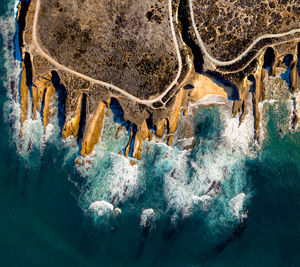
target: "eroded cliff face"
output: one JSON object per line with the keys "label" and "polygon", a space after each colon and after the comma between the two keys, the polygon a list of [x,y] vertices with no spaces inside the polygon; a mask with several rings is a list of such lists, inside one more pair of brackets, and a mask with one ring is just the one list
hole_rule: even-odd
{"label": "eroded cliff face", "polygon": [[[91,1],[48,1],[32,0],[29,5],[22,0],[19,6],[18,22],[22,38],[19,38],[23,57],[20,87],[21,121],[22,125],[27,118],[37,119],[36,113],[40,113],[45,128],[53,116],[60,116],[61,132],[62,138],[73,136],[82,157],[91,154],[96,144],[100,142],[104,119],[110,109],[115,115],[115,119],[120,125],[116,137],[123,126],[128,130],[128,143],[122,152],[125,156],[140,159],[143,141],[152,139],[172,145],[179,119],[193,114],[194,107],[211,104],[218,104],[218,101],[207,101],[208,98],[216,97],[228,100],[232,105],[233,116],[239,116],[241,124],[245,118],[248,95],[252,95],[255,120],[255,138],[259,141],[260,137],[261,117],[260,103],[267,98],[265,87],[269,80],[284,73],[288,91],[294,104],[291,120],[291,127],[295,129],[298,123],[297,96],[299,92],[299,32],[267,42],[261,41],[259,51],[256,46],[240,60],[224,66],[212,62],[202,51],[200,43],[192,26],[190,0],[172,1],[165,0],[149,1],[123,1],[119,7],[118,1],[110,1],[110,5],[101,0]],[[280,32],[300,28],[298,19],[281,26]],[[192,1],[195,8],[196,18],[201,22],[201,6],[206,1]],[[216,18],[207,18],[204,23],[208,24],[208,29],[214,25]],[[244,43],[251,43],[254,36],[244,33]],[[211,51],[214,39],[218,41],[221,37],[210,39],[203,33],[210,44],[207,48]],[[285,7],[283,19],[287,12],[297,13],[299,9],[291,7],[289,12]],[[251,27],[252,16],[241,27]],[[219,56],[219,60],[228,60],[227,56]],[[193,135],[189,129],[181,133]],[[281,12],[281,4],[277,10],[276,14]],[[214,55],[223,55],[227,50]],[[229,59],[235,58],[232,53]],[[83,15],[89,19],[83,20]],[[105,15],[99,16],[99,12]]]}

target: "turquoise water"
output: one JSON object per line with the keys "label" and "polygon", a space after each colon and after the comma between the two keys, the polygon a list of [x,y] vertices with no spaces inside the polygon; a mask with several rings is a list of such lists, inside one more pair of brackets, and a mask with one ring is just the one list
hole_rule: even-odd
{"label": "turquoise water", "polygon": [[[192,123],[196,133],[196,147],[191,151],[182,150],[181,140],[177,140],[173,148],[154,142],[145,143],[142,160],[133,168],[128,160],[118,154],[128,142],[127,131],[122,131],[118,141],[113,137],[118,125],[112,122],[112,113],[107,117],[105,123],[104,140],[97,145],[95,153],[84,167],[76,166],[75,161],[78,157],[77,149],[71,146],[72,140],[63,143],[59,136],[58,118],[53,118],[45,136],[40,121],[30,121],[25,125],[23,145],[20,147],[18,114],[18,105],[11,100],[12,81],[17,81],[19,73],[18,64],[13,59],[14,1],[0,1],[1,19],[1,78],[0,103],[1,107],[0,156],[0,246],[1,266],[298,266],[300,261],[299,251],[300,231],[299,225],[300,191],[300,132],[289,130],[290,104],[285,100],[272,103],[264,103],[263,138],[261,145],[253,142],[253,122],[250,107],[245,122],[238,128],[238,118],[231,118],[231,110],[225,106],[197,109],[194,118],[181,118],[180,130],[183,126],[183,122]],[[150,146],[150,154],[146,154],[146,146]],[[150,224],[145,228],[146,218]]]}

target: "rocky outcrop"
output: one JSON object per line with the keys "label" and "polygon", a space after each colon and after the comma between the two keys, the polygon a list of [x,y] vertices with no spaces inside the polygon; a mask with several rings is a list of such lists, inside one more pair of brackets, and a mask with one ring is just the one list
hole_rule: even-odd
{"label": "rocky outcrop", "polygon": [[148,122],[144,121],[139,130],[136,134],[135,137],[134,145],[133,150],[133,157],[139,159],[141,158],[141,153],[142,145],[143,141],[144,141],[148,138],[150,134],[150,130],[148,128],[147,123]]}
{"label": "rocky outcrop", "polygon": [[52,75],[48,74],[47,76],[41,77],[36,80],[34,85],[32,88],[32,104],[33,118],[37,117],[36,116],[37,111],[41,112],[41,113],[43,120],[43,124],[46,128],[49,122],[49,116],[52,115],[50,110],[51,106],[52,98],[56,92],[51,79]]}
{"label": "rocky outcrop", "polygon": [[23,68],[21,72],[20,92],[20,96],[21,112],[21,123],[22,127],[25,121],[28,117],[28,109],[29,87],[27,83],[26,70],[26,68],[23,60],[22,65]]}
{"label": "rocky outcrop", "polygon": [[63,138],[67,138],[73,135],[76,140],[78,137],[78,133],[80,125],[81,114],[82,104],[83,94],[81,94],[78,98],[77,102],[77,106],[74,114],[70,115],[67,119],[63,129],[62,134]]}
{"label": "rocky outcrop", "polygon": [[263,61],[264,55],[262,54],[259,59],[259,61],[256,73],[254,74],[255,80],[255,90],[253,94],[254,96],[253,103],[254,101],[254,114],[255,118],[254,123],[255,133],[255,137],[258,141],[259,139],[259,132],[260,122],[261,116],[259,108],[259,103],[260,103],[262,99],[263,89],[263,82],[264,76],[266,71],[263,68]]}
{"label": "rocky outcrop", "polygon": [[102,128],[103,126],[103,122],[105,114],[105,110],[106,104],[102,102],[100,102],[96,111],[94,114],[91,114],[87,121],[87,126],[81,143],[82,145],[81,153],[84,157],[85,156],[89,154],[93,151],[94,147],[98,142],[100,137]]}

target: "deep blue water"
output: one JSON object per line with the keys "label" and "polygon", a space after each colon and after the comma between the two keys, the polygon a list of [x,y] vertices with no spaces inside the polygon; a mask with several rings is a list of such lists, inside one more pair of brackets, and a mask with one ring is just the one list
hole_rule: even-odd
{"label": "deep blue water", "polygon": [[[108,153],[98,155],[98,161],[86,171],[76,168],[74,161],[77,156],[68,145],[64,145],[58,137],[41,149],[33,144],[33,150],[26,156],[18,150],[18,141],[15,137],[17,129],[10,106],[8,78],[11,68],[3,66],[10,59],[4,56],[7,43],[1,36],[0,75],[1,79],[0,100],[1,115],[0,124],[0,266],[190,266],[300,266],[300,212],[300,132],[289,132],[285,119],[288,110],[282,102],[279,110],[270,105],[265,108],[268,119],[266,129],[268,134],[261,146],[253,146],[252,141],[244,147],[248,139],[232,139],[233,134],[224,134],[229,128],[223,115],[225,109],[216,107],[199,109],[193,121],[198,141],[193,151],[187,154],[178,148],[171,149],[161,145],[152,144],[150,154],[144,156],[136,169],[127,166],[127,161],[116,154],[122,146],[112,142],[103,145]],[[96,200],[105,200],[122,209],[122,215],[103,218],[88,210],[89,205]],[[193,202],[194,196],[202,197],[207,189],[206,182],[214,179],[222,185],[217,196],[211,199],[207,208]],[[244,220],[235,217],[229,207],[230,199],[243,192],[246,196],[242,212],[248,211],[248,217]],[[152,207],[158,215],[149,233],[140,226],[141,211]],[[137,177],[128,182],[129,193],[122,199],[123,194],[111,191],[129,177]],[[0,0],[0,16],[4,17],[12,3]],[[8,26],[7,22],[1,22],[2,29]],[[127,140],[124,132],[124,145]]]}

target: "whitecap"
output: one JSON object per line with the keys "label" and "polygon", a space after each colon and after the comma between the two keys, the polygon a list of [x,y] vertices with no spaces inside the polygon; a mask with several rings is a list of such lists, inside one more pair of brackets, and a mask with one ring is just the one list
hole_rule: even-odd
{"label": "whitecap", "polygon": [[80,197],[80,202],[83,207],[100,198],[106,201],[109,201],[114,204],[123,203],[137,192],[139,187],[138,169],[137,165],[133,166],[130,164],[130,160],[123,156],[115,153],[102,151],[95,156],[86,157],[84,165],[78,165],[77,168],[81,175],[86,178],[86,189]]}
{"label": "whitecap", "polygon": [[92,203],[89,207],[89,210],[96,212],[98,216],[109,215],[111,215],[114,209],[114,206],[110,203],[106,201],[102,200],[98,201],[96,201]]}
{"label": "whitecap", "polygon": [[240,218],[241,218],[242,214],[241,214],[243,210],[244,206],[244,202],[246,197],[245,193],[240,193],[232,198],[229,202],[229,204],[230,210],[235,217]]}
{"label": "whitecap", "polygon": [[158,219],[158,216],[152,208],[150,208],[142,211],[140,218],[140,226],[145,227],[147,227]]}

